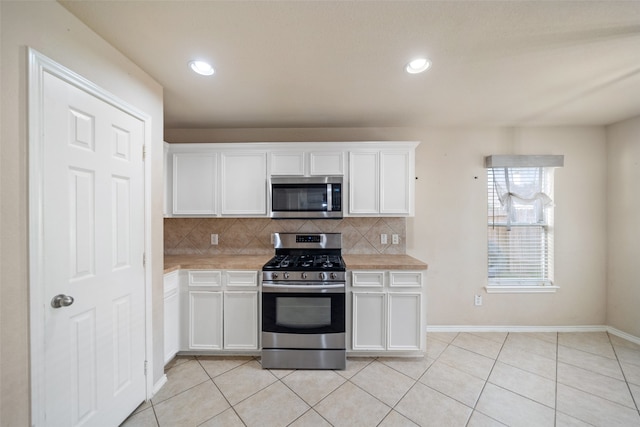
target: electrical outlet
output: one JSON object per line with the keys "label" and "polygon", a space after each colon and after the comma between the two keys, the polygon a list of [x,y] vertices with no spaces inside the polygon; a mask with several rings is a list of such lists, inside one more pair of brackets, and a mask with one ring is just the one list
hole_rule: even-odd
{"label": "electrical outlet", "polygon": [[218,234],[211,234],[211,241],[210,239],[211,245],[218,245]]}
{"label": "electrical outlet", "polygon": [[399,235],[397,234],[393,234],[392,237],[392,244],[399,244]]}
{"label": "electrical outlet", "polygon": [[387,234],[382,234],[380,235],[381,239],[380,240],[383,245],[388,243]]}
{"label": "electrical outlet", "polygon": [[475,297],[474,302],[475,306],[481,306],[482,304],[482,296],[480,295],[475,295]]}

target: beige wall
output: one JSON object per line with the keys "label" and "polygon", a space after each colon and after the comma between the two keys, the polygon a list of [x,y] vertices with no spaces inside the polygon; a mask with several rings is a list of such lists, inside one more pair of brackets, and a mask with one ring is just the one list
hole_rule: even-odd
{"label": "beige wall", "polygon": [[1,68],[0,179],[0,314],[0,385],[0,426],[28,426],[30,418],[28,276],[28,218],[27,193],[28,185],[27,100],[27,47],[32,47],[62,65],[78,73],[152,117],[152,145],[151,149],[152,179],[153,241],[152,245],[154,301],[154,353],[159,361],[153,372],[157,379],[163,374],[162,324],[162,167],[162,141],[163,125],[162,88],[144,72],[88,29],[56,2],[4,1],[0,1],[1,35]]}
{"label": "beige wall", "polygon": [[[486,128],[453,129],[449,128],[408,129],[404,128],[195,130],[174,129],[165,131],[166,141],[173,142],[304,141],[403,140],[421,140],[416,153],[416,216],[407,220],[407,253],[428,263],[427,318],[429,326],[447,325],[500,326],[553,326],[604,325],[606,318],[606,143],[604,127],[560,127],[512,129]],[[485,294],[483,288],[486,283],[486,172],[483,166],[483,157],[492,154],[561,154],[565,156],[565,167],[556,170],[555,187],[556,212],[555,279],[561,289],[553,294]],[[474,294],[483,294],[483,306],[473,306]]]}
{"label": "beige wall", "polygon": [[[596,127],[578,128],[533,128],[517,130],[434,130],[425,132],[418,150],[416,216],[408,225],[407,235],[414,237],[408,243],[408,253],[428,262],[428,325],[473,325],[546,326],[603,325],[605,321],[606,274],[605,265],[606,227],[605,217],[606,149],[604,129]],[[565,156],[565,166],[555,171],[555,284],[562,288],[553,294],[485,294],[482,287],[487,284],[486,255],[486,172],[483,166],[483,157],[490,154],[561,154]],[[483,305],[477,308],[473,305],[473,294],[483,294]]]}
{"label": "beige wall", "polygon": [[609,127],[607,131],[608,147],[607,155],[609,180],[607,189],[608,221],[608,281],[607,304],[607,324],[636,337],[640,337],[640,264],[638,260],[640,249],[640,116]]}

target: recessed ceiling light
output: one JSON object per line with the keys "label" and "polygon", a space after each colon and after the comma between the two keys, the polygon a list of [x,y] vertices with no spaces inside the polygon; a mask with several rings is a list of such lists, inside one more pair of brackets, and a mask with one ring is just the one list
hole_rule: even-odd
{"label": "recessed ceiling light", "polygon": [[192,61],[190,61],[189,64],[190,68],[195,72],[201,75],[210,76],[208,75],[213,75],[215,71],[213,67],[208,63],[204,61],[196,60]]}
{"label": "recessed ceiling light", "polygon": [[425,71],[431,66],[431,62],[425,58],[418,58],[411,61],[406,65],[405,69],[408,73],[413,74],[420,73]]}

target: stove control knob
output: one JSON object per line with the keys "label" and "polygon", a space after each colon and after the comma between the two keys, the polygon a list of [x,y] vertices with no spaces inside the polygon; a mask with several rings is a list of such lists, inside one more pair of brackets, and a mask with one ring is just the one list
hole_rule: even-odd
{"label": "stove control knob", "polygon": [[286,272],[284,274],[284,279],[288,279],[289,278],[289,274],[290,273]]}
{"label": "stove control knob", "polygon": [[274,273],[276,272],[272,273],[272,279],[274,279],[274,280],[278,278],[278,273]]}
{"label": "stove control knob", "polygon": [[336,278],[337,280],[337,274],[335,273],[330,273],[330,278],[335,280]]}
{"label": "stove control knob", "polygon": [[326,280],[326,274],[324,272],[320,272],[319,275],[319,279],[322,280]]}
{"label": "stove control knob", "polygon": [[302,279],[307,279],[307,273],[305,272],[304,271],[301,275]]}

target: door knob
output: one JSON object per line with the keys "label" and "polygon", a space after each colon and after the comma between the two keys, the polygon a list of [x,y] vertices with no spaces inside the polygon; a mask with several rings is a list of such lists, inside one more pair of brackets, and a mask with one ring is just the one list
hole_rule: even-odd
{"label": "door knob", "polygon": [[62,294],[61,294],[54,296],[51,302],[51,306],[54,308],[59,308],[69,306],[74,303],[74,298],[70,296]]}

